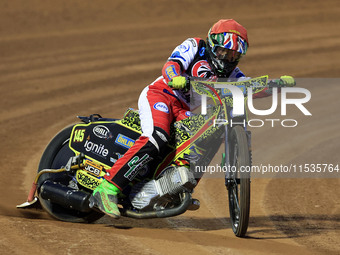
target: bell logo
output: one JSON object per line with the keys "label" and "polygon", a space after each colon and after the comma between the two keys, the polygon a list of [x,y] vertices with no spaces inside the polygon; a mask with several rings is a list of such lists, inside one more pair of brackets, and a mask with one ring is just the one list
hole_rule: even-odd
{"label": "bell logo", "polygon": [[100,125],[93,127],[93,132],[96,136],[100,138],[107,139],[110,137],[110,133],[109,129],[106,126]]}

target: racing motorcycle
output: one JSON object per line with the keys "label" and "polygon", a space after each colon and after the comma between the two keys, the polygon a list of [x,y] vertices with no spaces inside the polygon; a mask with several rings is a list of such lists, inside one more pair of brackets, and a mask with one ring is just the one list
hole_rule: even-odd
{"label": "racing motorcycle", "polygon": [[[172,123],[170,141],[161,152],[160,156],[134,174],[133,167],[129,173],[134,178],[128,187],[121,192],[118,202],[122,216],[142,219],[171,217],[182,214],[187,210],[196,210],[200,207],[198,199],[191,198],[193,191],[203,174],[196,170],[198,166],[208,166],[222,144],[224,149],[221,158],[221,167],[226,167],[225,182],[229,204],[229,210],[232,229],[236,236],[241,237],[245,236],[248,226],[250,202],[250,173],[238,171],[241,166],[251,166],[251,135],[246,126],[231,123],[247,123],[247,113],[241,115],[233,114],[233,96],[231,92],[218,85],[228,85],[237,86],[247,98],[247,87],[253,87],[253,93],[257,93],[267,87],[267,75],[241,82],[216,82],[194,79],[190,80],[191,90],[199,95],[208,97],[212,103],[207,106],[207,113],[203,114],[192,112],[191,116],[186,119]],[[78,117],[82,122],[68,126],[58,133],[47,146],[41,158],[38,168],[38,172],[28,196],[27,202],[17,206],[19,208],[35,208],[39,206],[56,219],[71,222],[92,222],[104,216],[95,206],[91,198],[92,192],[103,180],[107,170],[111,168],[120,157],[131,147],[141,134],[140,121],[138,111],[129,108],[122,119],[103,118],[98,114],[94,114],[87,117]]]}

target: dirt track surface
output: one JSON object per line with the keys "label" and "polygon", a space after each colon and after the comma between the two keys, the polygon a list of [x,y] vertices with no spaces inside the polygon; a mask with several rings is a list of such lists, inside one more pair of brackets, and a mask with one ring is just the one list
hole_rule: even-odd
{"label": "dirt track surface", "polygon": [[[19,211],[14,206],[25,201],[42,153],[49,140],[62,128],[77,121],[76,116],[97,113],[109,117],[120,117],[128,107],[136,107],[137,98],[143,87],[160,75],[161,67],[174,47],[189,37],[205,37],[210,26],[220,18],[234,18],[249,30],[250,50],[239,67],[251,77],[267,74],[274,79],[286,73],[299,78],[307,77],[340,78],[340,7],[337,0],[309,1],[283,1],[279,4],[271,3],[276,1],[244,1],[227,5],[227,1],[166,1],[162,0],[92,1],[48,1],[36,0],[28,1],[0,1],[0,100],[1,173],[3,181],[0,187],[0,254],[235,254],[340,254],[340,203],[339,179],[316,178],[310,179],[282,178],[257,178],[252,181],[251,216],[247,239],[235,238],[230,227],[224,179],[204,178],[193,195],[201,201],[200,210],[169,219],[159,220],[115,220],[105,217],[94,224],[74,224],[57,221],[40,211]],[[304,86],[312,92],[312,100],[306,105],[314,116],[306,117],[297,111],[288,116],[299,121],[297,128],[272,128],[268,125],[252,129],[253,141],[253,164],[328,163],[339,163],[340,138],[339,101],[340,86],[336,80],[328,80],[329,84]],[[267,106],[271,99],[258,100],[259,106]]]}

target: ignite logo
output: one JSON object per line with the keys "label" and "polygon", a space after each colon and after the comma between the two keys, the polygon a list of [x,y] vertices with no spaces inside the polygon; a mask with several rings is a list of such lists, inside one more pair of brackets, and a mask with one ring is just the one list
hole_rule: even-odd
{"label": "ignite logo", "polygon": [[100,156],[106,157],[108,155],[109,151],[105,148],[103,144],[101,144],[99,145],[88,140],[85,141],[84,147],[87,152],[91,152]]}

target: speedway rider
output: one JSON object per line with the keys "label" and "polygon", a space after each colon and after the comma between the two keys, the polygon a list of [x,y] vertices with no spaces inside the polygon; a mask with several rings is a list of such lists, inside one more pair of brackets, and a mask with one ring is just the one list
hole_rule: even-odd
{"label": "speedway rider", "polygon": [[[120,215],[117,205],[117,196],[134,178],[143,167],[158,155],[159,151],[169,140],[171,122],[190,117],[190,94],[187,88],[186,76],[210,78],[222,78],[245,79],[246,77],[237,66],[242,56],[246,54],[249,44],[246,29],[241,25],[232,19],[220,20],[212,26],[207,35],[207,41],[200,38],[189,38],[175,48],[168,60],[163,67],[161,76],[143,90],[139,98],[138,105],[141,123],[142,134],[132,147],[119,159],[107,173],[103,182],[93,192],[93,198],[97,207],[106,214],[117,219]],[[279,81],[289,86],[294,84],[294,79],[289,76],[282,76]],[[254,97],[261,97],[270,95],[270,91],[262,91],[260,95]],[[167,84],[171,81],[171,87]]]}

